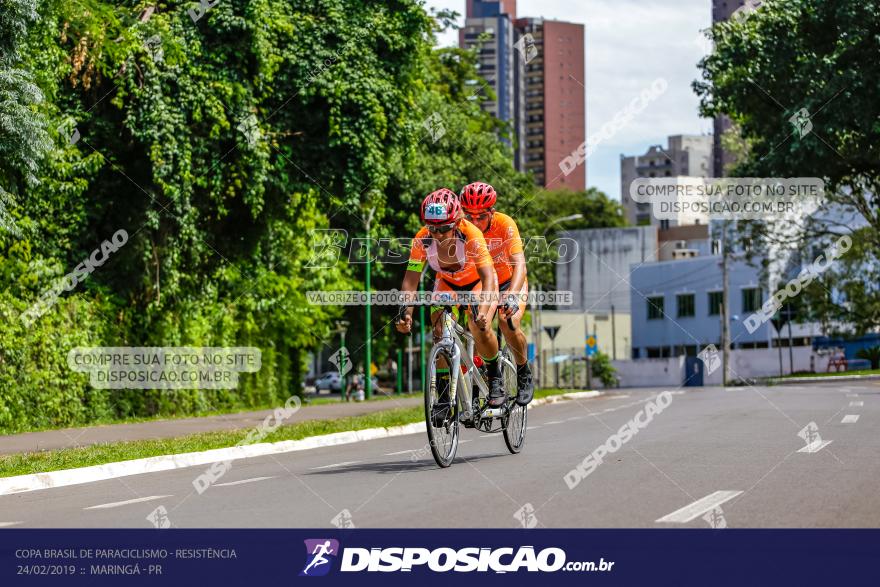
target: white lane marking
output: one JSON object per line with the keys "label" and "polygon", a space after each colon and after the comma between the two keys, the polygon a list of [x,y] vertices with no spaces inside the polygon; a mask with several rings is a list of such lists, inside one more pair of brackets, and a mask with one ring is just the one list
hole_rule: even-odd
{"label": "white lane marking", "polygon": [[216,487],[233,486],[238,485],[261,481],[275,478],[275,476],[266,476],[262,477],[258,477],[236,481],[231,482],[219,483],[213,485]]}
{"label": "white lane marking", "polygon": [[483,434],[485,435],[481,435],[480,438],[484,438],[493,437],[496,435],[492,434]]}
{"label": "white lane marking", "polygon": [[397,456],[399,455],[417,452],[421,449],[408,449],[406,450],[389,453],[385,453],[384,457],[385,456]]}
{"label": "white lane marking", "polygon": [[863,401],[852,401],[851,403],[850,401],[849,407],[861,407],[865,404],[864,403]]}
{"label": "white lane marking", "polygon": [[532,430],[540,428],[542,426],[537,425],[535,426],[527,426],[527,430]]}
{"label": "white lane marking", "polygon": [[586,417],[584,416],[577,416],[568,418],[567,419],[566,421],[571,421],[584,419]]}
{"label": "white lane marking", "polygon": [[467,439],[463,440],[459,440],[459,444],[468,443],[466,442],[471,442],[474,440],[472,439]]}
{"label": "white lane marking", "polygon": [[122,501],[102,504],[83,508],[84,510],[107,509],[138,503],[171,497],[173,495],[158,495],[154,496],[151,496]]}
{"label": "white lane marking", "polygon": [[8,527],[18,525],[23,523],[25,522],[19,521],[14,521],[10,522],[0,522],[0,527]]}
{"label": "white lane marking", "polygon": [[729,500],[743,493],[742,491],[723,491],[717,491],[673,512],[656,520],[658,522],[685,523],[689,522],[706,512],[714,509]]}
{"label": "white lane marking", "polygon": [[363,461],[347,461],[345,462],[338,463],[317,467],[312,468],[309,470],[318,470],[344,466],[348,465],[355,464],[362,462]]}
{"label": "white lane marking", "polygon": [[554,421],[556,420],[552,421],[545,422],[545,425],[554,425],[563,423],[563,421]]}
{"label": "white lane marking", "polygon": [[846,424],[855,423],[857,422],[860,416],[858,415],[845,415],[841,422],[842,424]]}
{"label": "white lane marking", "polygon": [[819,451],[833,442],[832,440],[828,440],[817,443],[812,443],[805,446],[798,450],[797,452],[804,453],[815,453]]}
{"label": "white lane marking", "polygon": [[849,393],[845,396],[848,397],[859,397],[859,394],[857,393]]}

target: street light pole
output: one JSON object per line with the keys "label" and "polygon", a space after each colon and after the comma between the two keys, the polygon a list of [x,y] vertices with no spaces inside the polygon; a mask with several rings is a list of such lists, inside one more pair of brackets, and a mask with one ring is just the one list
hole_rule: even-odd
{"label": "street light pole", "polygon": [[366,293],[366,331],[365,384],[365,391],[366,399],[369,400],[372,394],[372,373],[371,348],[372,344],[371,335],[371,302],[370,298],[371,286],[370,280],[371,276],[371,256],[370,245],[371,233],[370,229],[373,216],[375,211],[375,206],[369,210],[366,219],[366,253],[367,257],[366,264],[366,277],[365,281]]}
{"label": "street light pole", "polygon": [[552,226],[559,223],[572,220],[582,219],[584,214],[578,213],[566,216],[555,219],[548,224],[544,231],[544,235],[546,236]]}
{"label": "street light pole", "polygon": [[728,381],[728,369],[730,357],[730,335],[729,312],[729,284],[728,261],[727,238],[727,222],[724,221],[721,238],[721,254],[722,258],[721,262],[722,276],[722,306],[721,310],[722,328],[722,354],[723,362],[722,385],[727,387]]}

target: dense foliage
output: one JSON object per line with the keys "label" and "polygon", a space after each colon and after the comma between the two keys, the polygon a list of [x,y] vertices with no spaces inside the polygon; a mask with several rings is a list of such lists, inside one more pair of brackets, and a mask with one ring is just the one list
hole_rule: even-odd
{"label": "dense foliage", "polygon": [[[0,5],[0,341],[0,432],[85,423],[127,417],[274,404],[300,391],[307,353],[321,350],[325,358],[336,349],[335,322],[346,317],[353,325],[347,338],[356,358],[363,355],[363,309],[308,304],[306,291],[360,288],[364,278],[363,265],[343,262],[314,267],[315,247],[328,228],[363,237],[365,216],[373,209],[372,237],[409,239],[417,228],[416,204],[424,194],[442,185],[455,189],[478,178],[495,184],[507,209],[535,196],[531,178],[513,171],[505,126],[481,110],[476,95],[486,90],[476,74],[474,54],[456,49],[433,49],[435,31],[449,22],[448,15],[431,16],[414,0],[377,3],[354,0],[224,0],[216,3],[82,0],[11,0]],[[91,389],[86,376],[67,367],[67,352],[75,346],[255,346],[262,350],[262,369],[231,391],[111,391]],[[64,277],[120,229],[128,240],[95,270],[72,283]],[[400,342],[387,327],[394,309],[380,308],[373,312],[374,362],[382,362]],[[381,255],[374,267],[373,288],[397,287],[401,267]],[[442,134],[425,121],[430,117],[442,124]]]}

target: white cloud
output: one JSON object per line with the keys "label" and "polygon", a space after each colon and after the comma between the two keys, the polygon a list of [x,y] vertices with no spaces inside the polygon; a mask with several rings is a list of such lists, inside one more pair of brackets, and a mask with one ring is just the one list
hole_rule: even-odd
{"label": "white cloud", "polygon": [[[621,153],[631,155],[644,152],[650,144],[664,143],[667,135],[711,133],[711,121],[698,117],[698,100],[690,85],[700,75],[696,65],[704,54],[705,44],[699,42],[699,32],[711,25],[711,3],[707,0],[555,0],[518,0],[518,16],[534,16],[585,24],[586,50],[587,134],[593,134],[621,108],[659,77],[666,79],[669,89],[608,142],[602,143],[588,160],[587,185],[598,187],[613,197],[620,197],[619,157]],[[426,0],[427,7],[452,9],[464,14],[465,0]],[[457,33],[452,31],[438,41],[443,45],[457,44]]]}

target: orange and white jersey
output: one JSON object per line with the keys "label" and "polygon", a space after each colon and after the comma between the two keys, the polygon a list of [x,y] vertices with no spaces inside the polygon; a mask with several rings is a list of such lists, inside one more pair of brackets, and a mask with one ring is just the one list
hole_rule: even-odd
{"label": "orange and white jersey", "polygon": [[498,276],[499,284],[506,282],[512,277],[512,264],[511,259],[513,254],[524,252],[523,245],[516,222],[508,215],[498,212],[494,212],[490,225],[483,234]]}
{"label": "orange and white jersey", "polygon": [[408,270],[421,272],[426,260],[430,266],[442,279],[455,286],[463,286],[474,282],[480,279],[477,268],[493,266],[493,261],[486,244],[483,234],[472,224],[466,220],[461,220],[455,230],[456,242],[456,257],[459,267],[455,269],[441,267],[438,256],[437,244],[426,227],[422,227],[414,237],[407,266]]}

